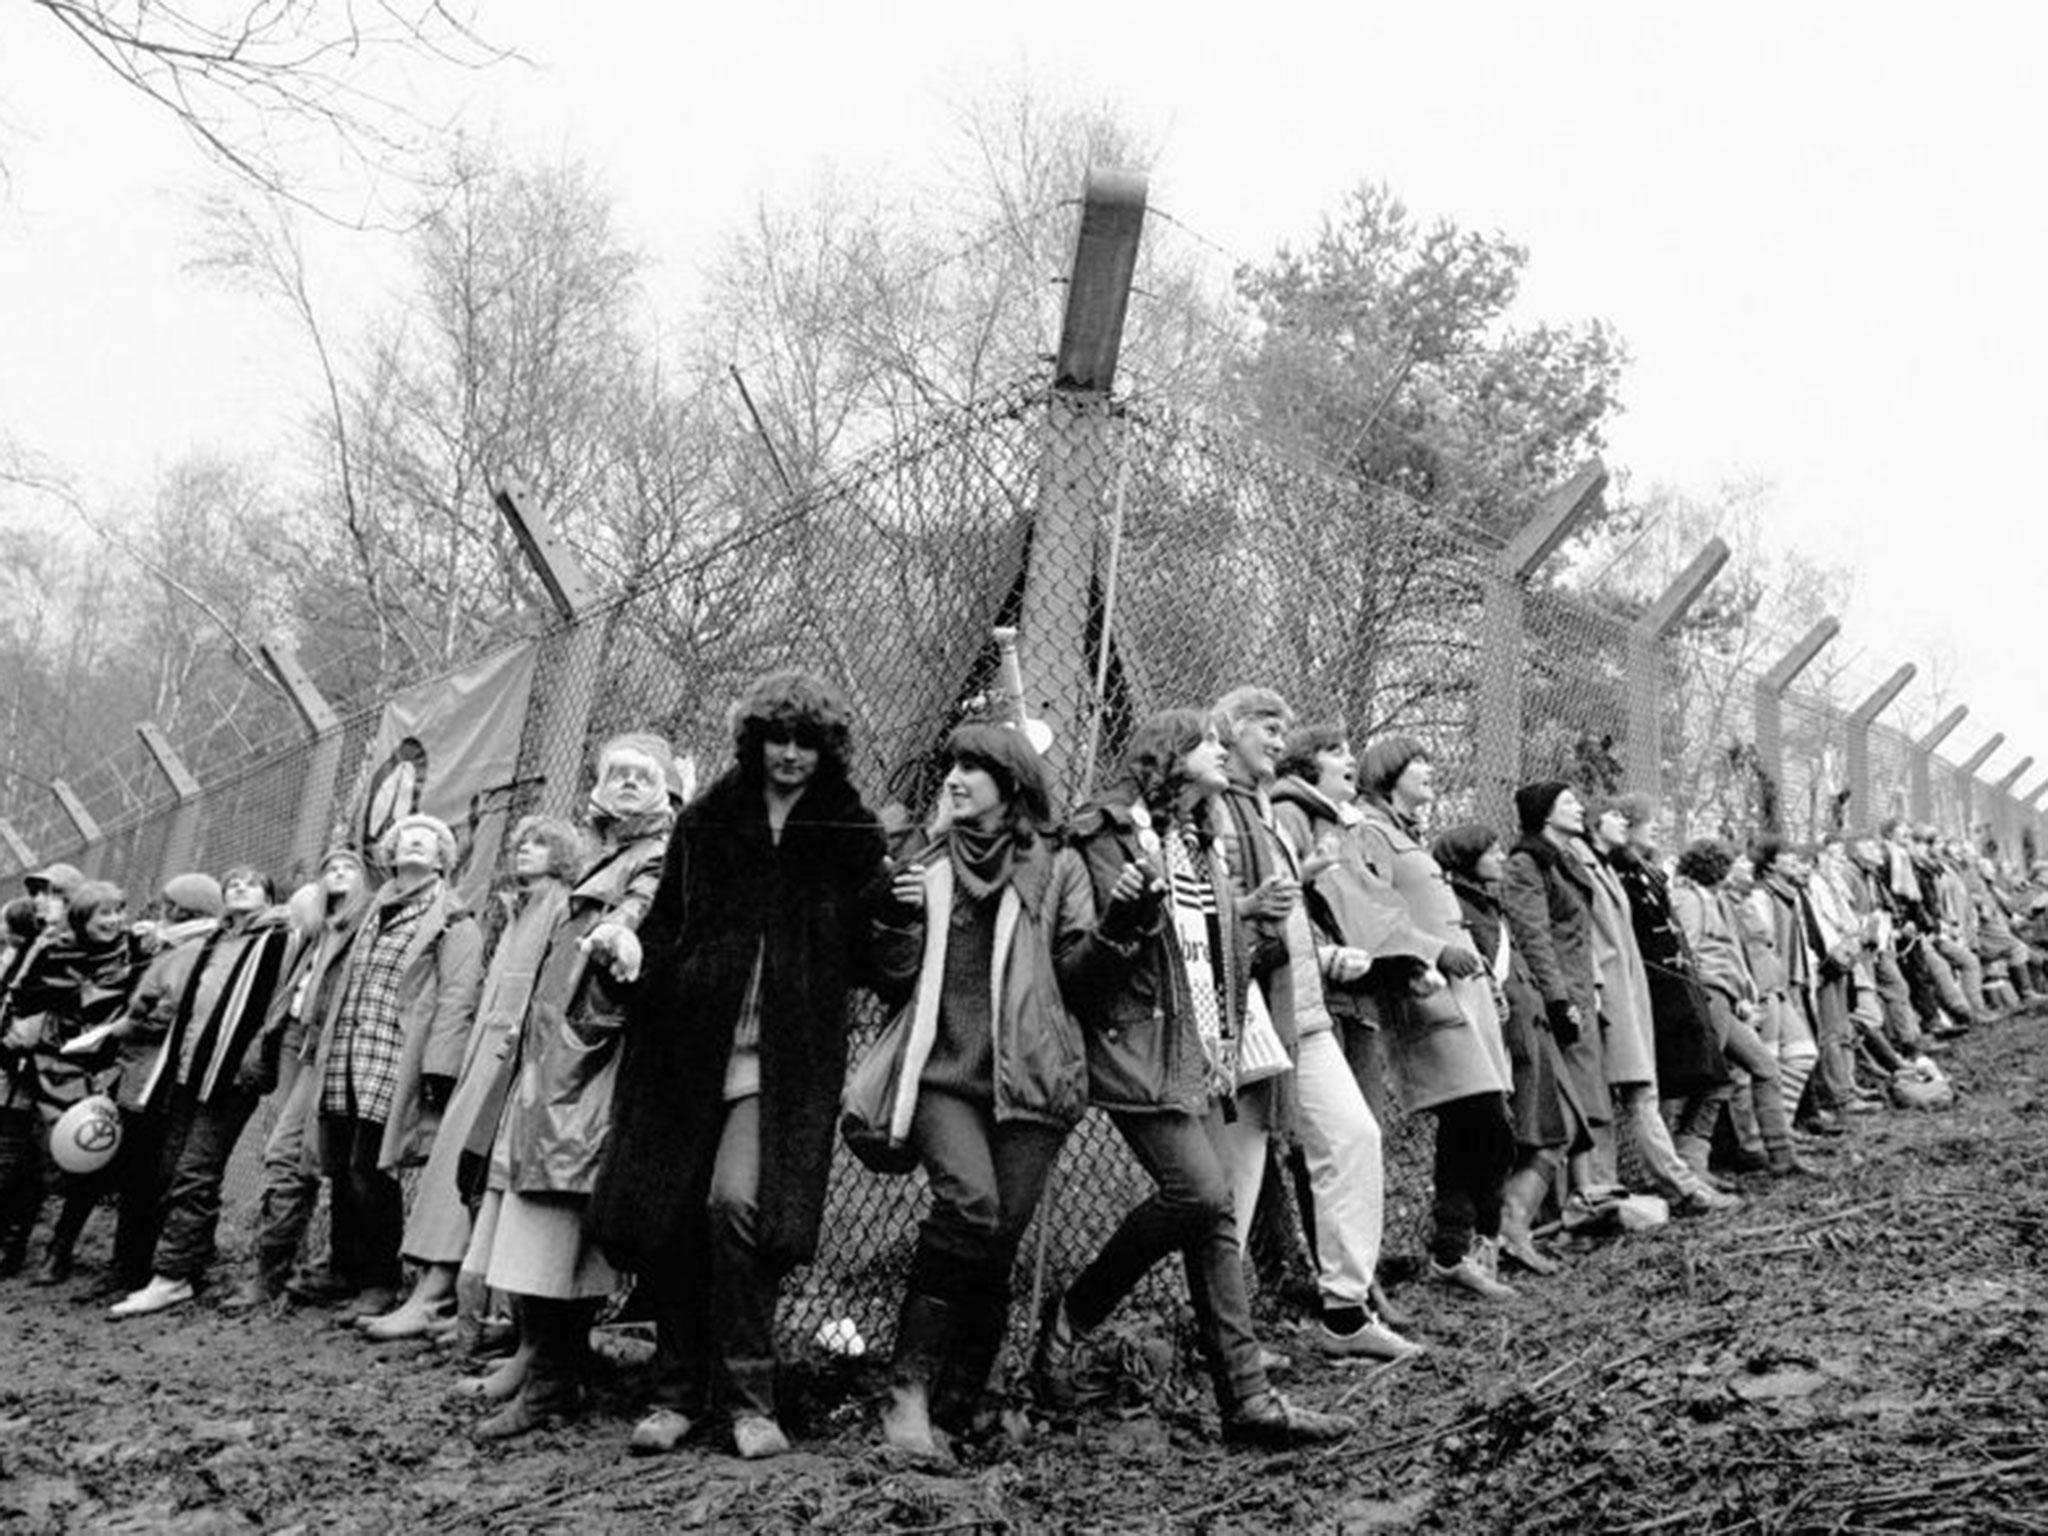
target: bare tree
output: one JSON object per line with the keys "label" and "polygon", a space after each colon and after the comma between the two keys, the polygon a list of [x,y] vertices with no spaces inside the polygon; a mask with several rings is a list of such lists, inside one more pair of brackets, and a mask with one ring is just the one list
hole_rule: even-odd
{"label": "bare tree", "polygon": [[79,43],[120,82],[168,114],[208,157],[260,190],[333,217],[328,200],[308,194],[293,162],[310,141],[375,179],[415,162],[423,144],[446,126],[421,120],[387,72],[419,62],[460,69],[481,69],[513,56],[486,41],[475,26],[476,7],[442,0],[362,0],[347,5],[318,0],[201,0],[172,6],[147,0],[28,0]]}

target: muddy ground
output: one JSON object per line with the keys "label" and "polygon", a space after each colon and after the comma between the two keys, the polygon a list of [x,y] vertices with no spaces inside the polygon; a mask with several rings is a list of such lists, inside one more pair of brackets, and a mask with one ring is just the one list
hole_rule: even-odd
{"label": "muddy ground", "polygon": [[[2048,1021],[2020,1019],[1959,1042],[1947,1058],[1963,1097],[1947,1112],[1867,1115],[1823,1156],[1825,1183],[1755,1187],[1749,1208],[1729,1217],[1575,1251],[1569,1271],[1492,1310],[1411,1284],[1396,1291],[1431,1351],[1394,1367],[1319,1364],[1289,1323],[1274,1318],[1266,1336],[1298,1361],[1283,1384],[1302,1399],[1355,1412],[1362,1428],[1338,1448],[1270,1456],[1224,1451],[1177,1329],[1146,1317],[1119,1326],[1110,1404],[1062,1424],[1017,1418],[1027,1437],[947,1478],[892,1469],[873,1455],[875,1367],[812,1364],[790,1415],[800,1453],[763,1465],[704,1450],[639,1462],[623,1450],[638,1383],[632,1367],[615,1367],[584,1423],[495,1449],[467,1439],[474,1410],[448,1395],[457,1370],[425,1346],[368,1347],[317,1310],[231,1321],[204,1302],[152,1321],[109,1323],[89,1275],[54,1291],[0,1283],[0,1529],[156,1532],[450,1530],[1210,1531],[2048,1531],[2048,1298],[2042,1279],[2048,1244]],[[88,1238],[88,1257],[104,1253],[104,1215]]]}

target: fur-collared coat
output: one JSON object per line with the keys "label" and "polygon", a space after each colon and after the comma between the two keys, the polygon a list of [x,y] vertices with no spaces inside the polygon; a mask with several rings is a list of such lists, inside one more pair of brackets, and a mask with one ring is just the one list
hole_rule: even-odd
{"label": "fur-collared coat", "polygon": [[590,1218],[593,1235],[615,1265],[643,1273],[673,1264],[703,1244],[709,1186],[725,1116],[724,1086],[734,1033],[757,957],[761,958],[758,1241],[772,1267],[795,1266],[815,1254],[847,1061],[848,992],[868,975],[874,916],[886,896],[881,829],[852,786],[837,774],[815,777],[791,809],[779,843],[771,836],[762,784],[734,768],[683,811],[671,835],[652,906],[640,929],[643,970],[624,1025],[609,1147],[596,1179]]}

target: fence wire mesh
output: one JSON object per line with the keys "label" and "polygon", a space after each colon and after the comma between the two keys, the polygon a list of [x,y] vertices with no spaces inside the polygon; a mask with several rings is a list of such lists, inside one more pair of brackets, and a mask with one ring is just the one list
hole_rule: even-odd
{"label": "fence wire mesh", "polygon": [[[1164,706],[1206,703],[1247,682],[1278,688],[1304,719],[1344,721],[1357,744],[1400,730],[1430,743],[1439,771],[1438,826],[1478,816],[1511,835],[1510,791],[1532,777],[1562,777],[1596,791],[1646,787],[1660,799],[1667,847],[1704,833],[1740,836],[1769,822],[1802,839],[1827,831],[1850,777],[1848,721],[1842,709],[1797,691],[1779,700],[1768,730],[1754,675],[1712,656],[1634,635],[1627,619],[1504,576],[1496,550],[1405,500],[1151,403],[1077,400],[1017,387],[926,423],[770,516],[707,532],[670,575],[537,633],[537,664],[503,825],[536,806],[573,814],[585,802],[594,743],[621,729],[657,729],[712,776],[729,753],[728,707],[750,679],[775,666],[808,666],[842,685],[857,718],[855,778],[870,802],[924,813],[936,793],[946,732],[999,687],[995,626],[1018,628],[1028,708],[1054,728],[1054,778],[1070,803],[1106,776],[1142,715]],[[16,802],[10,818],[39,861],[65,856],[126,885],[139,905],[180,869],[254,864],[289,888],[309,876],[327,839],[344,827],[383,700],[346,712],[340,730],[310,741],[272,741],[181,805],[139,746],[80,779],[104,835],[88,848],[52,802]],[[790,1287],[786,1324],[802,1336],[826,1318],[852,1317],[869,1339],[886,1340],[921,1204],[920,1181],[877,1178],[843,1156],[833,1170],[826,1242],[816,1264]],[[1087,1258],[1148,1185],[1106,1122],[1093,1116],[1069,1142],[1026,1255],[1056,1282]],[[1955,770],[1881,724],[1867,738],[1867,818],[1908,811],[1923,782],[1931,816],[1958,833],[1964,813]],[[1429,1136],[1417,1118],[1392,1114],[1386,1127],[1390,1252],[1417,1252],[1426,1215]],[[227,1182],[231,1209],[252,1208],[267,1111],[245,1138]],[[2024,816],[1980,785],[1971,811],[2013,842]],[[880,1020],[862,1013],[856,1051]]]}

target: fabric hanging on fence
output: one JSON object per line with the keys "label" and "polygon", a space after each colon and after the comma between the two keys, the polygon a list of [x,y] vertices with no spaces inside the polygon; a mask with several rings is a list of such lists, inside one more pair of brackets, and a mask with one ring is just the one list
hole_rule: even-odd
{"label": "fabric hanging on fence", "polygon": [[449,877],[474,909],[487,892],[518,788],[518,755],[536,669],[538,647],[528,641],[463,669],[399,692],[387,703],[367,747],[349,802],[348,841],[373,852],[385,831],[404,815],[420,812],[445,820],[457,837],[457,861]]}

